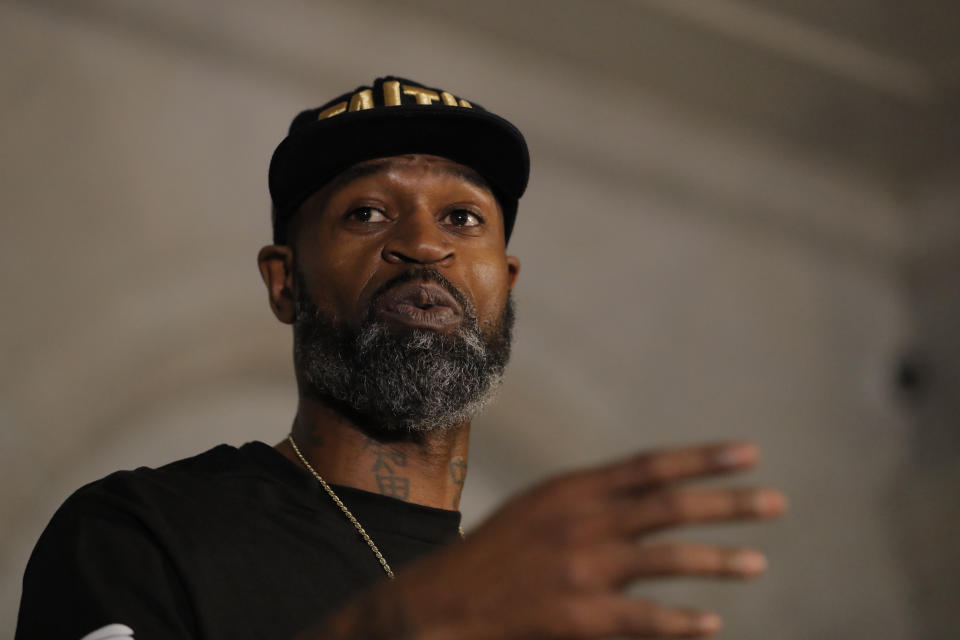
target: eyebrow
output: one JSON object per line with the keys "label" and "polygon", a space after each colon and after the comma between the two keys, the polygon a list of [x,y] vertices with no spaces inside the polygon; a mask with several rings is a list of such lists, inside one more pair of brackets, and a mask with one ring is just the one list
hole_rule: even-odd
{"label": "eyebrow", "polygon": [[[354,165],[346,169],[335,177],[328,183],[327,188],[332,191],[337,190],[359,179],[387,171],[395,164],[391,158],[383,158]],[[431,171],[438,174],[459,178],[493,194],[493,191],[488,182],[477,172],[467,167],[447,164],[431,165]]]}

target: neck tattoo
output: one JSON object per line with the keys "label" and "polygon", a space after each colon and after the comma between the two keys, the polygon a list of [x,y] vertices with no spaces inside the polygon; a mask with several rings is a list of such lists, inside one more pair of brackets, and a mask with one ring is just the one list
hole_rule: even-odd
{"label": "neck tattoo", "polygon": [[[395,578],[394,574],[389,564],[367,532],[329,485],[307,460],[300,450],[293,438],[291,433],[287,438],[298,458],[308,471],[316,478],[335,504],[354,526],[361,537],[367,544],[390,580]],[[459,535],[462,539],[465,534],[462,526],[458,526]]]}

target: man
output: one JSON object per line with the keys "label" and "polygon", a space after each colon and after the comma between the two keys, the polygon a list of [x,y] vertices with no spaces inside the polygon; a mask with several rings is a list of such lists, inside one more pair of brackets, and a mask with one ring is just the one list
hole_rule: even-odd
{"label": "man", "polygon": [[113,474],[78,491],[60,509],[40,539],[26,572],[17,639],[198,638],[519,638],[684,637],[713,633],[721,623],[715,614],[668,608],[624,594],[633,581],[674,574],[750,578],[762,572],[765,560],[757,551],[676,543],[643,543],[643,535],[681,524],[775,516],[783,511],[783,497],[775,491],[752,489],[680,489],[682,480],[745,469],[757,461],[752,445],[732,443],[633,456],[625,461],[552,479],[516,497],[464,540],[457,510],[466,472],[469,423],[496,392],[509,355],[514,310],[510,296],[520,263],[505,251],[528,176],[527,144],[512,124],[449,92],[389,76],[298,115],[270,163],[274,243],[260,250],[259,265],[274,314],[293,327],[299,402],[290,436],[274,447],[252,442],[238,449],[226,445],[165,467]]}

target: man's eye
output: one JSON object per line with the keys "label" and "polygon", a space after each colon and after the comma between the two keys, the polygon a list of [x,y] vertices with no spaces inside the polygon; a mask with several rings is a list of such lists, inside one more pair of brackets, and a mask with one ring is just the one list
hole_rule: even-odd
{"label": "man's eye", "polygon": [[481,217],[471,211],[463,209],[459,209],[449,213],[446,217],[450,224],[456,226],[465,227],[480,226],[483,222]]}
{"label": "man's eye", "polygon": [[385,213],[380,209],[368,206],[366,207],[360,207],[348,212],[347,219],[362,222],[382,222],[387,220]]}

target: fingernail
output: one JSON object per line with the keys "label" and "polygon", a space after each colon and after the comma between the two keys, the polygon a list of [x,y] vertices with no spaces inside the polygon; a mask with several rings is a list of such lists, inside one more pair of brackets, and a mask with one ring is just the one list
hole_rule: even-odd
{"label": "fingernail", "polygon": [[722,626],[722,620],[718,615],[711,613],[700,614],[698,622],[699,631],[707,633],[713,633],[719,630]]}
{"label": "fingernail", "polygon": [[758,514],[765,516],[769,516],[778,515],[784,511],[786,505],[785,498],[780,492],[769,490],[761,490],[755,496],[754,506]]}
{"label": "fingernail", "polygon": [[745,443],[740,443],[733,445],[726,445],[719,449],[714,455],[714,459],[717,464],[722,467],[738,467],[751,463],[756,460],[758,453],[756,446]]}
{"label": "fingernail", "polygon": [[743,551],[735,553],[731,558],[729,565],[731,570],[739,574],[746,575],[755,575],[761,573],[766,569],[767,563],[764,555],[754,551]]}

